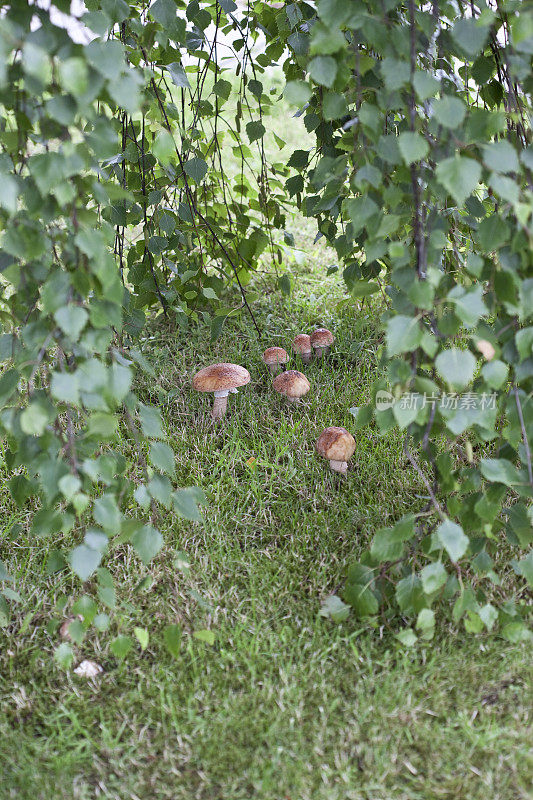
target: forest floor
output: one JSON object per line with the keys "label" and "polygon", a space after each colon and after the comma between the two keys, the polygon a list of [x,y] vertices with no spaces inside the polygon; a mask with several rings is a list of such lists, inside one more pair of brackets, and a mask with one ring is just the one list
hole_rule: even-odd
{"label": "forest floor", "polygon": [[[354,429],[349,409],[368,400],[370,383],[377,374],[379,341],[375,311],[343,303],[344,289],[340,274],[325,275],[332,254],[310,244],[313,233],[298,225],[296,243],[308,252],[304,265],[283,267],[294,274],[294,289],[289,299],[271,290],[271,281],[254,286],[265,295],[254,305],[264,337],[260,343],[248,318],[228,322],[218,342],[211,344],[207,327],[186,333],[156,327],[147,343],[159,377],[137,386],[139,393],[161,405],[176,455],[179,485],[201,485],[207,497],[203,523],[192,523],[169,514],[162,524],[167,546],[149,568],[142,567],[126,546],[115,552],[113,567],[120,580],[116,629],[129,634],[136,625],[150,632],[150,644],[120,664],[107,651],[108,635],[90,636],[76,651],[76,662],[88,657],[101,663],[105,671],[93,682],[59,670],[50,657],[59,639],[44,632],[45,621],[71,589],[68,578],[60,585],[43,577],[44,551],[21,535],[16,541],[17,587],[25,599],[0,653],[0,798],[12,800],[94,800],[205,800],[518,800],[529,796],[533,763],[531,751],[531,655],[526,645],[512,645],[490,634],[471,637],[440,622],[436,639],[406,650],[389,632],[367,628],[352,617],[338,626],[318,615],[322,600],[341,586],[346,567],[382,524],[390,524],[419,502],[416,477],[403,457],[399,433],[380,436],[370,429],[354,433],[358,445],[347,481],[331,473],[313,447],[320,430],[332,423]],[[304,368],[313,388],[300,406],[291,407],[274,392],[260,356],[267,343],[288,347],[295,333],[326,324],[337,336],[331,357]],[[220,360],[243,364],[251,371],[252,383],[231,399],[228,420],[214,432],[208,421],[209,397],[193,392],[189,378],[200,366]],[[173,658],[161,644],[163,625],[177,622],[184,632],[178,654]],[[4,533],[24,516],[14,511],[2,491]],[[150,573],[152,587],[140,591],[138,581]]]}

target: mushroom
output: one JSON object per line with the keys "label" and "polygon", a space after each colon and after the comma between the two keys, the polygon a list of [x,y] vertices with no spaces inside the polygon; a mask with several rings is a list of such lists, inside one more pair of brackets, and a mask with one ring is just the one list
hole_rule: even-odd
{"label": "mushroom", "polygon": [[286,397],[289,402],[295,402],[309,391],[310,385],[306,377],[300,372],[296,370],[289,370],[282,373],[275,378],[273,382],[273,388],[278,392]]}
{"label": "mushroom", "polygon": [[334,341],[334,336],[328,329],[322,328],[318,328],[311,334],[310,338],[311,346],[315,349],[315,353],[318,358],[328,354],[331,345]]}
{"label": "mushroom", "polygon": [[250,383],[250,373],[241,366],[229,363],[220,363],[202,368],[193,378],[193,386],[197,391],[214,393],[214,402],[212,412],[212,420],[218,420],[223,418],[227,409],[227,399],[229,393],[237,393],[237,388]]}
{"label": "mushroom", "polygon": [[311,362],[312,350],[311,339],[309,335],[301,333],[296,336],[293,342],[293,351],[302,357],[303,362],[307,364]]}
{"label": "mushroom", "polygon": [[281,365],[286,363],[289,357],[286,351],[280,347],[271,347],[266,349],[263,355],[263,360],[269,369],[271,373],[275,375],[281,371]]}
{"label": "mushroom", "polygon": [[346,475],[347,469],[347,463],[355,451],[355,441],[352,435],[343,427],[332,426],[325,429],[318,439],[316,445],[318,453],[329,460],[330,466],[333,471]]}

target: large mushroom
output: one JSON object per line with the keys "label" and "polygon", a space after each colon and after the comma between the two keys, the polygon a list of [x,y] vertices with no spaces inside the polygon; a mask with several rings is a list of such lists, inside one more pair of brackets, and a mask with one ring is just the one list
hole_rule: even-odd
{"label": "large mushroom", "polygon": [[279,393],[284,395],[288,401],[293,403],[297,401],[310,390],[310,384],[306,377],[300,372],[296,370],[290,370],[283,372],[274,379],[273,384],[273,388]]}
{"label": "large mushroom", "polygon": [[312,350],[311,339],[309,335],[301,333],[296,336],[293,341],[293,349],[295,353],[299,355],[306,364],[310,363],[312,355]]}
{"label": "large mushroom", "polygon": [[250,383],[250,374],[246,369],[239,365],[228,363],[220,363],[202,368],[193,378],[193,386],[197,391],[214,393],[214,400],[212,412],[212,420],[219,420],[223,418],[227,409],[227,400],[229,393],[237,393],[237,388]]}
{"label": "large mushroom", "polygon": [[328,329],[322,328],[318,328],[311,334],[310,338],[311,344],[315,351],[316,357],[321,359],[322,355],[328,355],[330,348],[334,341],[334,336]]}
{"label": "large mushroom", "polygon": [[263,355],[263,361],[269,369],[272,374],[277,375],[281,370],[281,366],[287,362],[289,357],[286,351],[280,347],[275,346],[266,349]]}
{"label": "large mushroom", "polygon": [[356,446],[353,436],[343,427],[332,426],[325,429],[318,439],[316,445],[318,453],[329,460],[330,468],[334,471],[346,476],[347,470],[347,463],[353,454]]}

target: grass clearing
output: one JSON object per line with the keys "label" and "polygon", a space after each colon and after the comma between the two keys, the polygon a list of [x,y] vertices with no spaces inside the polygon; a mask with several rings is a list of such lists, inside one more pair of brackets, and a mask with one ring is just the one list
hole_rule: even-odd
{"label": "grass clearing", "polygon": [[[473,638],[451,630],[413,650],[404,650],[388,632],[363,629],[353,618],[337,627],[317,617],[321,601],[341,583],[347,564],[380,526],[396,519],[419,502],[416,477],[403,458],[400,435],[356,432],[357,449],[347,482],[332,473],[313,447],[319,432],[330,423],[352,428],[349,408],[366,400],[376,369],[376,311],[342,306],[343,288],[339,275],[323,276],[331,254],[317,246],[298,278],[293,295],[285,302],[265,277],[263,300],[256,305],[265,340],[259,344],[247,317],[228,323],[219,341],[211,346],[206,328],[187,334],[155,327],[150,344],[165,401],[163,411],[175,450],[179,485],[199,484],[209,497],[203,526],[168,515],[162,525],[167,545],[149,571],[123,546],[109,560],[121,583],[115,630],[130,634],[134,624],[150,630],[150,644],[121,664],[107,652],[104,636],[92,635],[77,649],[77,660],[94,657],[106,671],[94,682],[60,671],[49,658],[57,639],[42,628],[58,600],[70,592],[70,578],[57,585],[43,577],[44,553],[23,535],[12,544],[14,570],[24,599],[4,637],[0,659],[0,798],[167,800],[404,800],[497,798],[513,800],[529,797],[531,769],[531,667],[528,646],[505,643],[492,634]],[[272,343],[289,347],[294,334],[322,323],[333,329],[337,338],[331,358],[304,368],[313,388],[300,406],[291,407],[270,389],[271,378],[261,362],[261,350]],[[236,361],[251,370],[252,383],[231,399],[227,422],[214,432],[208,420],[211,397],[194,393],[189,380],[196,369],[218,360]],[[184,631],[177,659],[162,647],[161,631],[166,623],[178,622]],[[12,508],[3,489],[4,533],[25,516]],[[186,551],[192,564],[187,574],[173,566],[175,551]],[[155,383],[147,379],[139,389],[146,398],[162,402]],[[154,577],[137,613],[139,581],[149,573]],[[213,631],[213,646],[194,637],[198,630]],[[309,230],[296,230],[298,242],[309,250]],[[39,611],[28,620],[24,612],[37,600]]]}

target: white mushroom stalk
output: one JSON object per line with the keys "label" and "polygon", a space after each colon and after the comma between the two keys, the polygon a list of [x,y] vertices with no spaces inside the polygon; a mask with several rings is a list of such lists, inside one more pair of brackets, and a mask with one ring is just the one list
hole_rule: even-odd
{"label": "white mushroom stalk", "polygon": [[334,471],[346,476],[347,474],[348,465],[347,461],[331,460],[329,462],[330,468]]}
{"label": "white mushroom stalk", "polygon": [[211,415],[213,420],[221,420],[225,415],[227,410],[228,396],[231,393],[237,394],[238,392],[237,388],[231,388],[229,389],[214,391],[214,401]]}

